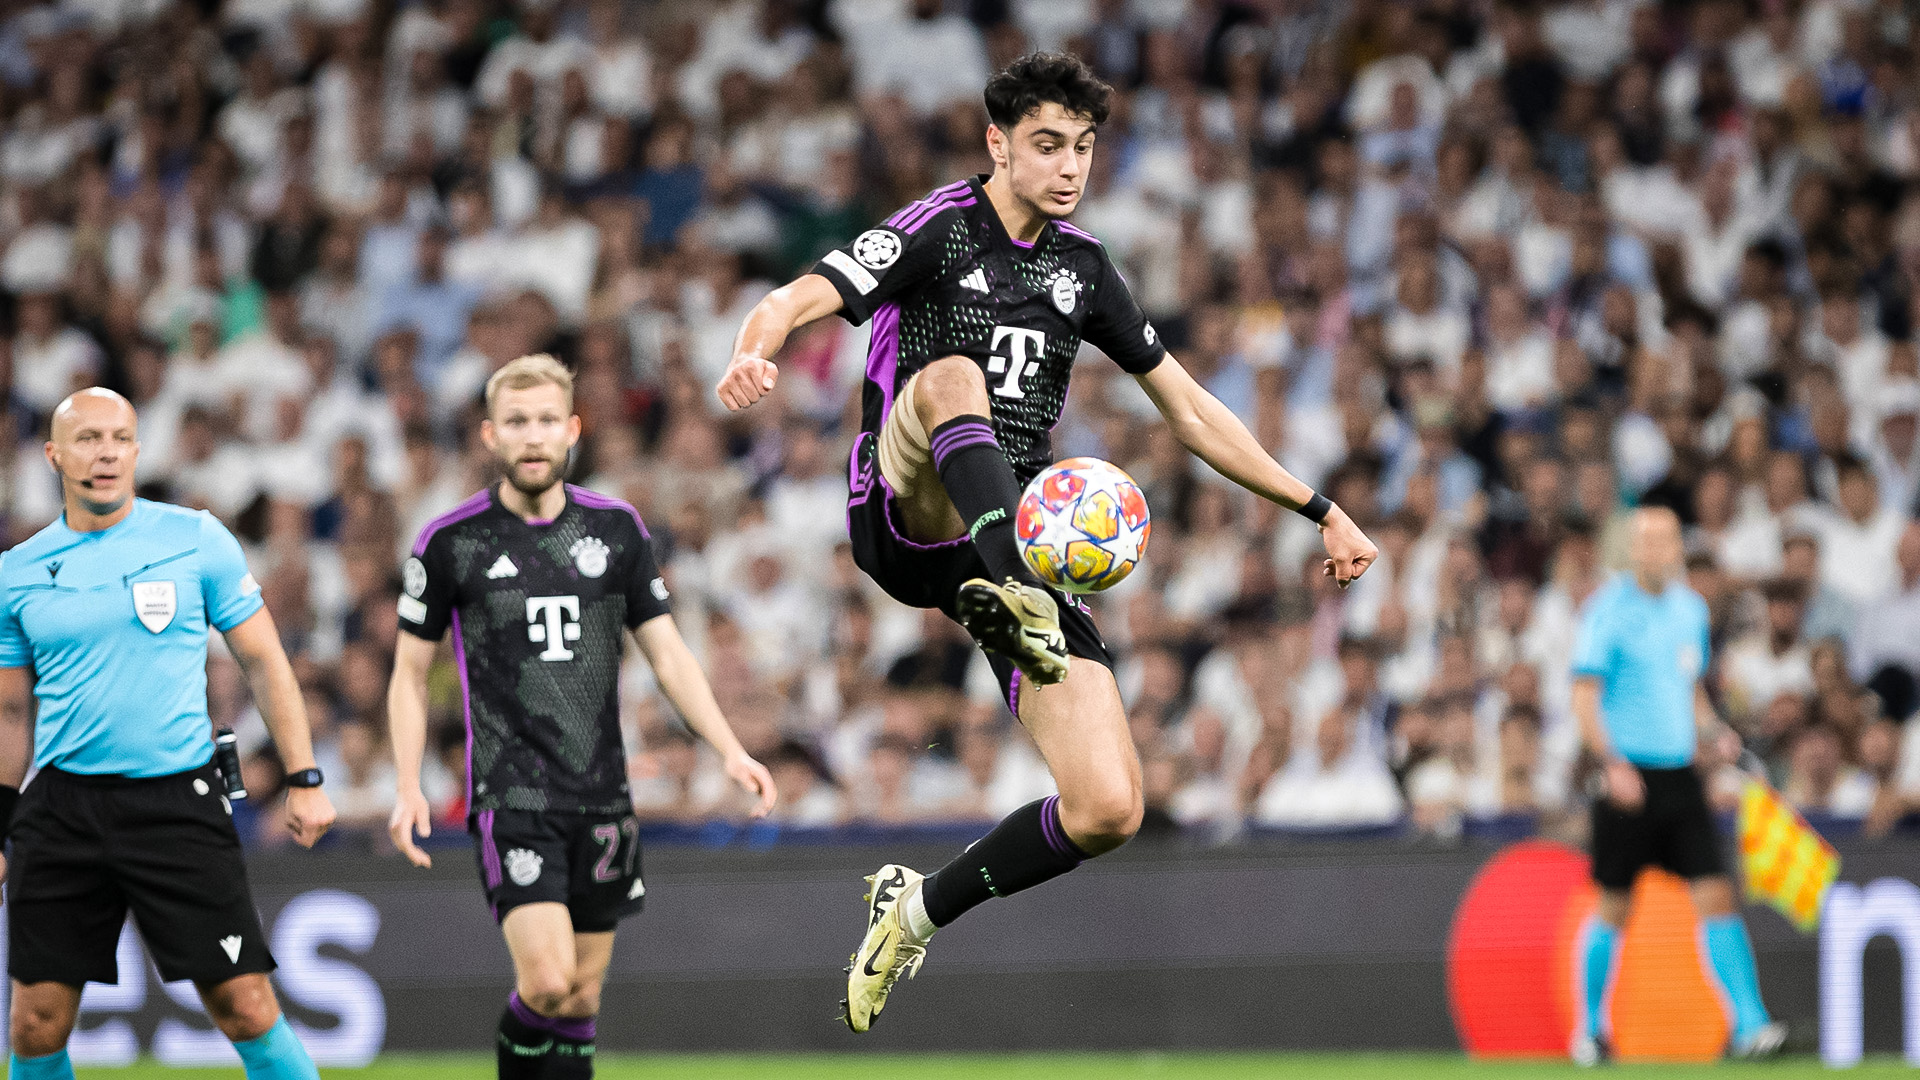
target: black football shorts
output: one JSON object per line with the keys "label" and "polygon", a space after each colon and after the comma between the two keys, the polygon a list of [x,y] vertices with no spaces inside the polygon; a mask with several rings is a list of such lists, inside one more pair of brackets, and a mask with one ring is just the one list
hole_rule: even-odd
{"label": "black football shorts", "polygon": [[1620,810],[1605,798],[1596,798],[1592,810],[1592,877],[1603,889],[1629,890],[1642,867],[1657,866],[1687,880],[1727,873],[1720,839],[1699,773],[1691,767],[1661,769],[1636,766],[1644,781],[1646,800],[1639,812],[1630,814]]}
{"label": "black football shorts", "polygon": [[556,902],[567,906],[576,933],[613,931],[621,919],[641,912],[644,900],[638,819],[632,815],[503,810],[479,810],[469,817],[476,855],[488,901],[497,921],[517,907],[538,902]]}
{"label": "black football shorts", "polygon": [[[878,466],[875,436],[862,432],[856,445],[847,514],[850,542],[855,564],[893,598],[914,608],[937,609],[954,618],[959,587],[973,578],[991,579],[991,573],[966,536],[933,545],[907,540],[899,525],[892,494]],[[1077,596],[1054,591],[1059,604],[1060,623],[1070,655],[1091,660],[1111,669],[1114,662],[1085,602]],[[986,655],[1009,706],[1017,717],[1020,673],[1006,658],[989,651]]]}
{"label": "black football shorts", "polygon": [[129,911],[162,978],[215,984],[239,975],[269,972],[275,967],[249,888],[240,843],[218,775],[210,763],[194,770],[155,778],[81,775],[43,768],[23,792],[12,824],[7,883],[9,973],[22,983],[56,982],[74,986],[117,982],[116,946]]}

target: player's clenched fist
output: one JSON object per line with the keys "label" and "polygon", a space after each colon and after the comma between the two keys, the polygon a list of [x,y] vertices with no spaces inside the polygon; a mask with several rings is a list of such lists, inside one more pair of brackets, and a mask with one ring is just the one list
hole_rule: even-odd
{"label": "player's clenched fist", "polygon": [[777,381],[778,369],[772,361],[753,355],[737,355],[716,388],[716,394],[731,412],[748,407],[773,390]]}
{"label": "player's clenched fist", "polygon": [[1338,586],[1344,589],[1363,574],[1378,557],[1378,548],[1336,504],[1320,526],[1324,544],[1330,557],[1324,564],[1324,573],[1333,578]]}

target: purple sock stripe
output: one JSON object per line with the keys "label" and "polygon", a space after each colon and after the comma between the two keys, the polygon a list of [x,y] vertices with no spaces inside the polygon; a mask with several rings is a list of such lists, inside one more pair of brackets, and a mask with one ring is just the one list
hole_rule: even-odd
{"label": "purple sock stripe", "polygon": [[1011,674],[1008,689],[1008,702],[1011,713],[1017,720],[1019,716],[1019,701],[1022,676],[1022,672],[1015,668]]}
{"label": "purple sock stripe", "polygon": [[981,423],[966,423],[944,428],[932,436],[929,441],[929,448],[936,455],[944,454],[950,445],[962,439],[994,438],[994,432],[989,425]]}
{"label": "purple sock stripe", "polygon": [[935,429],[930,435],[930,445],[936,447],[946,440],[963,433],[983,433],[991,435],[993,430],[989,422],[982,420],[969,420],[950,421]]}
{"label": "purple sock stripe", "polygon": [[596,1031],[595,1019],[589,1018],[546,1017],[529,1008],[515,990],[509,994],[509,1007],[515,1016],[530,1027],[574,1041],[593,1041]]}
{"label": "purple sock stripe", "polygon": [[951,441],[936,452],[934,456],[936,469],[943,469],[946,461],[961,450],[981,446],[998,446],[997,441],[990,435],[977,435],[973,437]]}
{"label": "purple sock stripe", "polygon": [[1055,852],[1076,862],[1082,861],[1084,857],[1066,835],[1058,816],[1058,794],[1044,800],[1040,811],[1044,835],[1049,845]]}

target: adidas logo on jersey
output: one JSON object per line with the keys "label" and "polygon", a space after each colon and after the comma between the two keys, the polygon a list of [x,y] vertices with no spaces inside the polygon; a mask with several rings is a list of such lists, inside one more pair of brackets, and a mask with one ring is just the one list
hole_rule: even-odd
{"label": "adidas logo on jersey", "polygon": [[991,291],[983,268],[977,268],[961,279],[960,286],[985,293]]}
{"label": "adidas logo on jersey", "polygon": [[498,579],[518,576],[517,567],[504,552],[485,573],[487,579]]}

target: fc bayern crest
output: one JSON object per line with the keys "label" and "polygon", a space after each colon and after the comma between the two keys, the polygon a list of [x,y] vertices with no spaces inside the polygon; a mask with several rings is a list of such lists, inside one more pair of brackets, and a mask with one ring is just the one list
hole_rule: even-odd
{"label": "fc bayern crest", "polygon": [[882,270],[892,265],[902,253],[902,243],[896,235],[885,229],[871,229],[857,237],[852,246],[853,253],[858,262],[871,269]]}
{"label": "fc bayern crest", "polygon": [[597,538],[589,536],[576,541],[569,549],[569,555],[574,559],[576,567],[582,576],[589,578],[598,578],[607,571],[609,547]]}
{"label": "fc bayern crest", "polygon": [[534,883],[540,876],[543,860],[539,854],[527,849],[512,849],[504,854],[504,867],[509,878],[515,885],[525,887]]}
{"label": "fc bayern crest", "polygon": [[416,557],[410,557],[403,566],[403,588],[408,596],[417,598],[422,595],[427,584],[427,572],[422,561]]}
{"label": "fc bayern crest", "polygon": [[1062,314],[1071,315],[1077,304],[1077,297],[1081,287],[1076,275],[1071,270],[1063,269],[1053,277],[1051,284],[1051,298],[1054,305]]}

